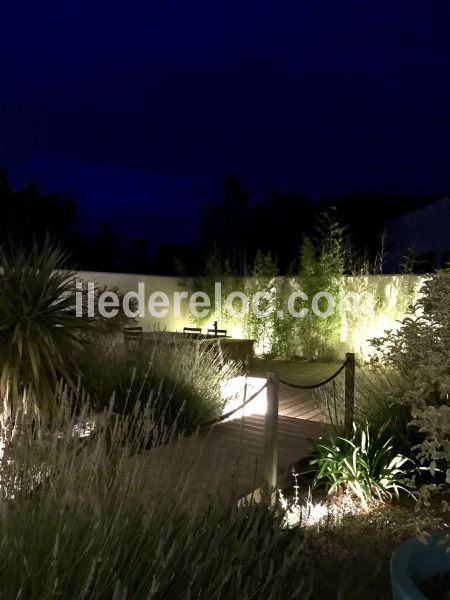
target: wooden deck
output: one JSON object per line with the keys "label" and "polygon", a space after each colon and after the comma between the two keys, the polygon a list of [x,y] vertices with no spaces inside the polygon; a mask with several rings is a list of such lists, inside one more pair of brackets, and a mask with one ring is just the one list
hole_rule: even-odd
{"label": "wooden deck", "polygon": [[[160,476],[178,481],[182,477],[189,477],[192,491],[198,493],[211,491],[224,497],[238,499],[251,493],[263,484],[264,441],[264,416],[254,415],[232,420],[201,430],[196,436],[184,438],[149,452],[143,461],[143,470],[149,469],[149,478],[155,479],[155,467],[159,468]],[[314,405],[311,392],[292,389],[286,386],[280,386],[280,402],[278,436],[278,485],[282,487],[292,483],[291,467],[310,454],[311,448],[310,440],[319,438],[326,430],[327,426],[320,422],[320,413]],[[339,364],[320,364],[256,361],[251,371],[251,376],[264,376],[268,370],[277,370],[282,378],[295,383],[311,384],[323,380],[335,371]]]}
{"label": "wooden deck", "polygon": [[[237,500],[250,494],[262,486],[263,482],[264,454],[264,416],[247,416],[239,419],[216,425],[200,432],[197,436],[186,437],[146,452],[131,459],[139,461],[139,472],[148,482],[150,488],[154,489],[158,481],[166,482],[171,481],[175,486],[181,483],[183,488],[193,495],[209,493],[226,501]],[[284,488],[293,482],[291,467],[301,459],[307,457],[311,450],[310,439],[318,439],[326,428],[325,424],[280,415],[278,437],[278,465],[277,472],[278,486]]]}
{"label": "wooden deck", "polygon": [[[249,374],[254,377],[264,377],[268,371],[278,371],[280,378],[295,384],[309,385],[317,383],[324,380],[335,372],[342,363],[312,363],[301,361],[291,361],[263,360],[257,359],[253,361]],[[313,400],[312,390],[298,390],[282,384],[280,386],[279,414],[284,416],[321,422],[321,414]]]}
{"label": "wooden deck", "polygon": [[[202,452],[207,464],[219,456],[222,460],[222,468],[223,484],[239,497],[249,494],[263,484],[264,450],[264,416],[249,416],[236,420],[217,425],[205,434]],[[278,463],[277,476],[279,485],[284,486],[292,481],[291,467],[302,458],[308,456],[311,450],[310,439],[317,439],[324,431],[324,424],[280,415],[278,426]]]}

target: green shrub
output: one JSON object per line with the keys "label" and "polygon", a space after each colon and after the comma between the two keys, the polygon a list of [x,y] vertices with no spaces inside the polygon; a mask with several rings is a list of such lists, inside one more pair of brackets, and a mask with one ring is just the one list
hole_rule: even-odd
{"label": "green shrub", "polygon": [[339,436],[332,436],[329,440],[315,442],[314,446],[317,456],[310,463],[316,470],[314,481],[314,487],[323,482],[327,485],[329,495],[348,490],[359,499],[365,509],[373,499],[384,500],[391,498],[393,494],[398,497],[400,490],[406,490],[407,469],[404,465],[410,461],[406,457],[395,453],[391,438],[386,439],[384,429],[372,434],[367,424],[363,426],[354,426],[353,438],[349,439]]}
{"label": "green shrub", "polygon": [[[208,493],[201,493],[186,445],[179,448],[185,460],[179,461],[179,453],[172,453],[184,439],[144,452],[156,424],[148,411],[118,418],[108,409],[97,423],[97,435],[82,442],[72,437],[72,432],[80,420],[63,401],[60,412],[40,435],[27,435],[26,429],[7,450],[0,464],[1,493],[0,588],[3,599],[84,598],[91,600],[130,599],[177,600],[223,598],[254,598],[277,599],[306,597],[310,576],[301,533],[282,531],[279,518],[273,511],[257,506],[239,506],[223,501],[212,482]],[[194,457],[198,440],[190,438]],[[82,410],[83,418],[88,422],[93,416]]]}
{"label": "green shrub", "polygon": [[143,347],[128,352],[122,344],[115,344],[109,339],[100,339],[84,350],[79,359],[83,376],[82,382],[96,408],[100,410],[107,406],[114,395],[115,411],[128,413],[133,410],[138,401],[143,406],[150,405],[156,419],[163,420],[170,428],[176,421],[179,428],[192,428],[202,422],[219,416],[222,408],[221,382],[237,373],[237,367],[232,364],[223,365],[219,357],[215,351],[194,345],[181,343],[173,345],[162,343],[149,348]]}
{"label": "green shrub", "polygon": [[[374,362],[389,365],[403,376],[408,383],[402,400],[411,412],[412,418],[410,425],[418,431],[421,437],[414,448],[422,465],[427,468],[433,479],[432,483],[422,484],[420,491],[420,500],[428,508],[430,493],[450,494],[450,300],[450,267],[435,273],[426,280],[421,290],[421,298],[409,308],[407,317],[401,321],[397,331],[387,331],[384,337],[371,340],[375,351]],[[449,510],[449,502],[442,500],[443,511]]]}

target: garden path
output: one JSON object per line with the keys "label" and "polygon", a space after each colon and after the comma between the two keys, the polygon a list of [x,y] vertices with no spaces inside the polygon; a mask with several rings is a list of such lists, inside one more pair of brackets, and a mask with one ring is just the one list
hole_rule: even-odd
{"label": "garden path", "polygon": [[[252,415],[224,422],[202,429],[194,436],[186,437],[146,453],[143,469],[149,468],[153,481],[155,476],[155,467],[159,468],[159,477],[172,478],[175,483],[188,482],[194,492],[220,494],[226,499],[239,499],[260,488],[263,482],[264,442],[264,415]],[[320,411],[315,407],[310,390],[297,390],[281,385],[280,390],[278,437],[278,487],[288,486],[292,481],[291,468],[311,453],[311,439],[317,439],[325,432],[327,425],[321,421]],[[261,383],[268,370],[277,370],[283,379],[308,385],[322,380],[336,371],[337,363],[324,364],[287,361],[262,361],[256,360],[249,373],[253,377],[261,376]]]}

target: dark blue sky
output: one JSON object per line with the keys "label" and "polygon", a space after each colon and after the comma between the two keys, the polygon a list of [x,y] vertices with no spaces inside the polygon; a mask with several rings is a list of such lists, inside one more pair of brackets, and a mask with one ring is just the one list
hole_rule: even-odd
{"label": "dark blue sky", "polygon": [[158,242],[183,239],[182,226],[191,227],[202,202],[220,198],[224,172],[234,173],[261,198],[274,188],[318,197],[360,192],[400,192],[418,195],[450,190],[450,3],[446,0],[391,0],[340,2],[333,0],[213,1],[161,0],[157,2],[24,2],[4,1],[0,17],[0,164],[7,167],[17,182],[36,177],[46,189],[75,193],[92,221],[105,218],[139,235],[155,235]]}

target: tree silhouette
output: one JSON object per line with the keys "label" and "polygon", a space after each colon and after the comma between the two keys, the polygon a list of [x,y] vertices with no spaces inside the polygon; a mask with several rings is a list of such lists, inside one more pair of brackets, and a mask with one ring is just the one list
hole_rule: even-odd
{"label": "tree silhouette", "polygon": [[96,271],[116,272],[120,270],[120,240],[119,236],[111,224],[107,222],[103,222],[90,240],[90,256],[88,257],[90,269]]}
{"label": "tree silhouette", "polygon": [[224,180],[224,195],[221,201],[215,204],[206,204],[203,210],[201,234],[200,235],[200,247],[206,254],[216,248],[232,270],[236,274],[245,272],[249,229],[249,206],[250,190],[242,187],[240,181],[235,177],[227,175]]}
{"label": "tree silhouette", "polygon": [[127,243],[123,261],[121,267],[125,272],[140,273],[144,274],[149,273],[151,268],[146,246],[146,241],[142,238],[138,237],[130,238]]}
{"label": "tree silhouette", "polygon": [[31,248],[35,243],[42,244],[47,237],[60,246],[70,254],[74,253],[75,249],[81,250],[79,236],[76,231],[78,220],[77,204],[71,199],[65,198],[58,194],[44,194],[37,184],[31,183],[20,189],[14,190],[9,181],[7,174],[4,170],[0,170],[0,203],[2,207],[2,218],[0,222],[0,244],[11,244],[15,247]]}

